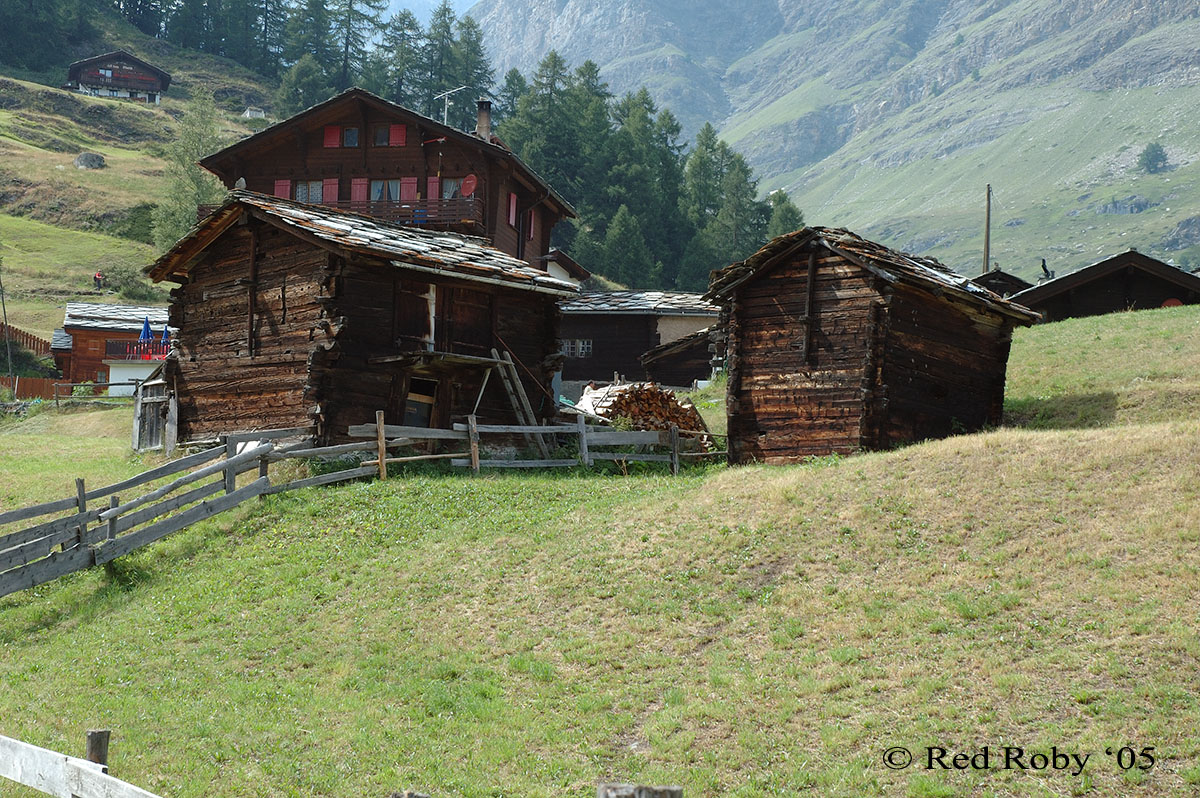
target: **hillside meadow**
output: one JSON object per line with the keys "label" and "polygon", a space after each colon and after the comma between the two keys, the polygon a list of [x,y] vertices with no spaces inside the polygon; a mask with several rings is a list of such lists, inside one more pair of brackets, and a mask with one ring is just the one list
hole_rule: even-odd
{"label": "hillside meadow", "polygon": [[[605,778],[684,784],[685,795],[1184,796],[1200,788],[1200,709],[1193,685],[1200,647],[1196,585],[1200,548],[1200,431],[1197,374],[1200,312],[1182,308],[1059,323],[1017,332],[1009,374],[1009,427],[904,448],[783,468],[697,468],[676,479],[650,470],[627,477],[582,473],[463,476],[416,470],[399,479],[280,496],[193,529],[118,562],[115,573],[89,572],[0,600],[0,733],[77,754],[86,728],[113,728],[112,773],[163,795],[381,795],[408,787],[440,796],[586,796]],[[143,465],[126,453],[125,409],[73,415],[47,413],[0,426],[0,479],[4,504],[67,496],[81,468],[112,469],[113,480]],[[975,754],[985,745],[995,754],[1003,746],[1091,755],[1083,770],[926,770],[922,752],[930,745]],[[1152,769],[1122,769],[1106,749],[1154,747]],[[889,771],[882,754],[901,745],[918,755],[914,768]]]}

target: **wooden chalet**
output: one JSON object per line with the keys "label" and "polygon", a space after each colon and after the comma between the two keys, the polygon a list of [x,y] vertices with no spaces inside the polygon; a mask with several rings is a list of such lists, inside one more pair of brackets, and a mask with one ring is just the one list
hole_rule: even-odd
{"label": "wooden chalet", "polygon": [[1003,297],[1009,297],[1032,286],[1033,284],[1017,276],[1004,271],[997,267],[972,279],[973,282]]}
{"label": "wooden chalet", "polygon": [[[51,351],[65,382],[71,383],[94,382],[127,382],[144,379],[165,357],[171,346],[161,340],[168,315],[166,308],[93,303],[67,303],[62,327],[55,330],[51,342]],[[138,341],[147,321],[151,328],[152,340]],[[118,394],[132,394],[132,389],[112,389]]]}
{"label": "wooden chalet", "polygon": [[318,443],[343,442],[351,425],[373,422],[376,410],[384,410],[387,424],[445,427],[475,411],[481,423],[514,423],[514,410],[504,381],[484,376],[505,356],[512,357],[537,418],[549,418],[556,410],[547,386],[560,361],[557,342],[558,300],[575,294],[576,289],[494,248],[481,239],[390,224],[374,218],[238,190],[147,270],[152,280],[180,283],[172,292],[170,319],[179,330],[177,346],[163,372],[177,408],[177,428],[167,435],[182,441],[209,439],[221,433],[307,426]]}
{"label": "wooden chalet", "polygon": [[96,96],[129,99],[159,105],[171,82],[170,74],[123,50],[118,50],[77,61],[68,66],[68,81],[62,87],[76,92]]}
{"label": "wooden chalet", "polygon": [[713,273],[706,299],[722,303],[727,330],[727,403],[730,462],[791,463],[809,456],[887,448],[902,443],[974,430],[1001,421],[1006,366],[1013,326],[1033,324],[1038,315],[983,288],[934,261],[893,251],[844,230],[806,228],[774,239],[750,258]]}
{"label": "wooden chalet", "polygon": [[714,335],[717,330],[712,327],[707,327],[655,347],[642,354],[639,359],[648,379],[661,385],[680,387],[690,387],[697,381],[710,379],[715,370],[723,366],[723,337]]}
{"label": "wooden chalet", "polygon": [[385,221],[484,237],[505,254],[545,267],[540,259],[549,254],[551,231],[558,220],[575,215],[570,205],[490,132],[490,102],[480,100],[477,131],[465,133],[355,87],[204,158],[199,162],[231,189],[238,185],[271,196],[365,214]]}
{"label": "wooden chalet", "polygon": [[1014,294],[1010,299],[1041,313],[1044,321],[1055,321],[1067,318],[1101,315],[1114,312],[1200,303],[1200,277],[1135,251],[1131,250],[1068,274],[1048,280]]}
{"label": "wooden chalet", "polygon": [[[648,350],[683,337],[714,323],[719,313],[718,307],[691,293],[655,291],[614,291],[586,293],[562,303],[562,329],[563,351],[567,358],[563,370],[563,379],[573,381],[612,380],[614,373],[637,379],[645,374],[640,358]],[[695,379],[707,379],[710,370],[706,368],[680,383],[688,385]]]}

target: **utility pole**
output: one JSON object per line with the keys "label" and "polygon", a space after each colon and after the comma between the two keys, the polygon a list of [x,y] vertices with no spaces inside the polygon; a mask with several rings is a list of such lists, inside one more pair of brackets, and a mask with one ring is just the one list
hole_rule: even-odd
{"label": "utility pole", "polygon": [[984,242],[983,268],[981,273],[986,275],[989,271],[990,255],[990,228],[991,206],[992,189],[990,184],[986,184],[986,191],[985,229]]}
{"label": "utility pole", "polygon": [[[16,386],[14,378],[14,371],[12,355],[11,338],[11,332],[7,320],[7,316],[5,298],[2,280],[0,278],[0,310],[2,313],[6,347],[9,379],[14,391],[14,397],[15,399]],[[0,257],[0,266],[2,266],[2,257]]]}

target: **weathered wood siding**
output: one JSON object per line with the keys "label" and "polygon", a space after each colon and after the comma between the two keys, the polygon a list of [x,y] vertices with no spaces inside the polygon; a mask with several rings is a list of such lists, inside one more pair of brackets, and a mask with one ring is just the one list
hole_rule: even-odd
{"label": "weathered wood siding", "polygon": [[729,320],[729,350],[727,402],[730,462],[794,463],[808,456],[857,451],[862,441],[871,370],[873,305],[879,297],[870,277],[861,268],[829,253],[818,256],[814,287],[811,350],[806,359],[803,349],[808,279],[808,254],[804,251],[792,252],[785,261],[742,287],[735,296]]}
{"label": "weathered wood siding", "polygon": [[[432,347],[435,351],[490,358],[493,347],[503,352],[506,344],[534,376],[517,366],[534,411],[544,418],[551,414],[552,406],[535,382],[548,387],[550,376],[542,362],[555,351],[556,307],[552,296],[450,279],[434,279],[381,262],[342,263],[336,265],[338,292],[334,314],[344,320],[328,362],[317,394],[325,412],[326,441],[339,443],[352,425],[372,422],[377,410],[384,410],[386,424],[402,424],[406,400],[414,378],[438,383],[431,426],[442,427],[465,420],[474,407],[486,368],[435,362],[422,367],[370,360],[425,349],[417,339],[429,333],[429,287],[433,286],[434,308]],[[515,423],[515,414],[499,379],[493,372],[477,412],[480,423]]]}
{"label": "weathered wood siding", "polygon": [[[178,358],[168,370],[179,396],[179,440],[197,440],[230,431],[305,426],[313,420],[308,412],[313,400],[305,395],[312,352],[331,340],[334,320],[322,318],[322,302],[332,286],[325,280],[329,253],[257,220],[249,225],[232,227],[206,251],[204,260],[193,268],[189,283],[174,290],[169,323],[178,329]],[[251,283],[251,241],[257,239],[256,279]]]}
{"label": "weathered wood siding", "polygon": [[880,319],[883,352],[879,380],[881,401],[874,404],[871,425],[875,433],[864,443],[870,448],[881,448],[978,429],[1001,421],[1006,367],[1011,339],[1011,322],[966,304],[940,300],[912,289],[898,288]]}
{"label": "weathered wood siding", "polygon": [[615,372],[634,380],[641,379],[644,371],[639,358],[642,354],[660,343],[657,328],[657,317],[652,314],[598,314],[572,313],[563,315],[560,336],[563,340],[572,339],[591,340],[593,349],[590,357],[571,357],[566,360],[563,370],[563,380],[582,380],[611,381]]}
{"label": "weathered wood siding", "polygon": [[690,387],[695,380],[708,380],[712,372],[711,362],[714,356],[710,339],[704,337],[690,343],[680,350],[666,354],[644,364],[647,378],[662,385]]}
{"label": "weathered wood siding", "polygon": [[1034,305],[1030,308],[1042,313],[1046,322],[1078,317],[1101,315],[1119,311],[1158,308],[1171,298],[1185,305],[1200,303],[1200,295],[1169,281],[1132,267],[1127,267],[1078,286]]}

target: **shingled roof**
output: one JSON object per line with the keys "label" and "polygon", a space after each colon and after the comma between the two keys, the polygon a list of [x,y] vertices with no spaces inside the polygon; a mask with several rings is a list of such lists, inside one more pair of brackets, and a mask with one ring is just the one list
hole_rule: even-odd
{"label": "shingled roof", "polygon": [[248,213],[282,229],[292,231],[329,249],[343,253],[354,253],[387,260],[397,267],[429,273],[440,274],[563,296],[575,296],[579,291],[573,284],[555,278],[493,247],[485,239],[453,233],[392,224],[364,215],[282,199],[244,190],[236,190],[229,193],[221,206],[195,226],[167,252],[145,271],[154,281],[183,279],[202,252],[244,214]]}
{"label": "shingled roof", "polygon": [[889,283],[907,284],[938,294],[949,294],[1029,324],[1039,319],[1040,314],[1008,300],[959,274],[935,259],[910,255],[867,240],[847,230],[821,227],[808,227],[776,238],[745,260],[711,273],[709,290],[702,298],[715,301],[729,298],[737,288],[773,264],[787,252],[813,242],[843,257]]}
{"label": "shingled roof", "polygon": [[[91,303],[66,303],[63,329],[86,329],[131,332],[137,332],[141,330],[147,318],[152,327],[160,330],[168,322],[168,310],[163,307],[156,307]],[[69,339],[62,339],[62,343],[69,345]]]}
{"label": "shingled roof", "polygon": [[569,314],[642,314],[682,316],[718,316],[719,307],[703,299],[700,294],[680,292],[648,291],[627,291],[619,291],[586,293],[561,304],[562,312]]}

